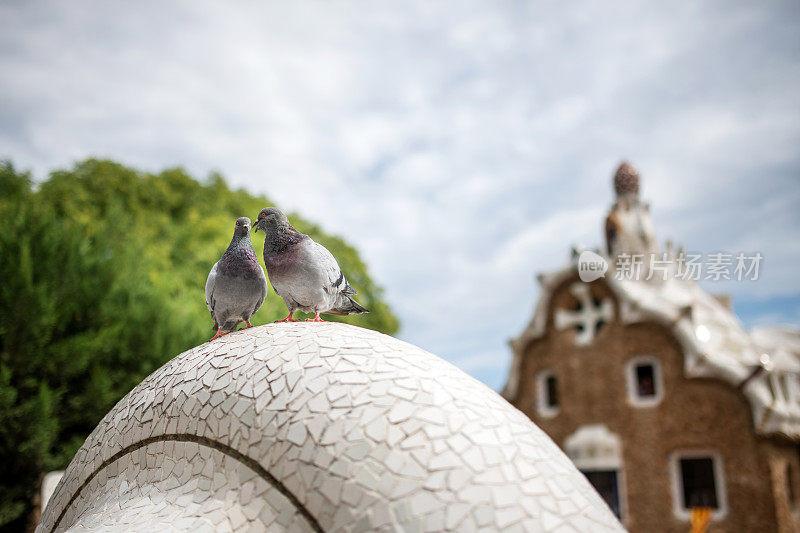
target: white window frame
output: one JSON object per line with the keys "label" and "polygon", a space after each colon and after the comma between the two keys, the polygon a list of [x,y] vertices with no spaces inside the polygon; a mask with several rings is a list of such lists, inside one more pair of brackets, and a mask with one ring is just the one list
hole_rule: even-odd
{"label": "white window frame", "polygon": [[[613,433],[603,424],[582,425],[573,433],[565,439],[562,448],[579,471],[584,474],[595,471],[614,471],[616,476],[620,513],[620,522],[627,523],[628,518],[626,477],[621,446],[621,440],[617,434]],[[592,434],[593,438],[587,441],[588,433]],[[593,450],[591,454],[584,453],[589,450]],[[604,452],[598,456],[595,452]]]}
{"label": "white window frame", "polygon": [[[554,371],[549,369],[545,369],[538,372],[535,382],[536,388],[536,409],[540,416],[547,418],[551,418],[555,416],[560,412],[561,400],[561,386],[558,374]],[[558,398],[558,404],[554,407],[547,405],[547,393],[546,380],[551,376],[555,378]]]}
{"label": "white window frame", "polygon": [[[656,357],[651,355],[638,355],[630,358],[626,366],[626,378],[629,403],[636,407],[650,407],[660,404],[663,398],[664,390],[660,360]],[[655,395],[651,397],[642,397],[638,395],[637,385],[636,367],[643,364],[650,364],[653,368],[653,377],[654,381]]]}
{"label": "white window frame", "polygon": [[674,516],[685,521],[690,521],[690,511],[683,508],[683,489],[681,477],[680,464],[681,459],[711,458],[713,468],[718,508],[711,513],[711,521],[717,521],[725,518],[728,513],[727,491],[725,482],[723,462],[720,453],[712,450],[697,450],[693,449],[673,452],[669,458],[669,465]]}

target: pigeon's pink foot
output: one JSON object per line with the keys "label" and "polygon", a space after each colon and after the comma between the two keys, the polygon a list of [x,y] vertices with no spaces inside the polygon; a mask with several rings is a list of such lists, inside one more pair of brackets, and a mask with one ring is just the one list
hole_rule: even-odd
{"label": "pigeon's pink foot", "polygon": [[221,327],[219,327],[217,332],[210,340],[209,338],[209,342],[225,334],[223,333],[222,332]]}
{"label": "pigeon's pink foot", "polygon": [[293,311],[283,319],[277,320],[274,322],[296,322],[300,320],[292,318],[293,312]]}
{"label": "pigeon's pink foot", "polygon": [[246,321],[247,326],[244,328],[242,329],[248,329],[252,327],[253,327],[251,323],[248,321]]}
{"label": "pigeon's pink foot", "polygon": [[314,318],[308,319],[305,321],[314,322],[326,322],[326,321],[320,318],[320,315],[317,311]]}

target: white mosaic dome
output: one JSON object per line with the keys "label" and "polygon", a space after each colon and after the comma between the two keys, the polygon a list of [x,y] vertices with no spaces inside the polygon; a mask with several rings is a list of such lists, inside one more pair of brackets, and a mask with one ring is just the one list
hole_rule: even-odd
{"label": "white mosaic dome", "polygon": [[512,531],[621,531],[621,526],[581,474],[546,435],[497,394],[448,363],[416,347],[373,331],[335,323],[271,324],[234,333],[181,354],[148,377],[109,412],[78,451],[45,509],[36,531],[267,531],[472,531],[477,529]]}

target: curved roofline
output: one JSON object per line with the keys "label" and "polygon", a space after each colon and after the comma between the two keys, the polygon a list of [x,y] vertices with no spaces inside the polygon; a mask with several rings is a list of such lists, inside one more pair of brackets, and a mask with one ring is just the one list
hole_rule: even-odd
{"label": "curved roofline", "polygon": [[[629,324],[651,321],[668,328],[679,342],[684,356],[684,375],[688,378],[717,378],[742,391],[750,404],[756,433],[764,435],[782,435],[794,440],[800,440],[800,363],[800,331],[787,334],[790,339],[778,348],[765,345],[763,340],[747,332],[737,317],[728,309],[694,282],[677,279],[644,281],[616,279],[610,270],[604,281],[617,299],[620,323]],[[538,275],[542,291],[531,320],[518,337],[510,341],[513,357],[508,380],[501,393],[509,401],[517,396],[523,353],[530,342],[543,336],[546,332],[548,311],[554,290],[577,272],[577,257],[573,257],[565,267]],[[779,381],[787,374],[795,377],[794,392],[781,392],[781,398],[773,398],[772,389],[784,387]]]}

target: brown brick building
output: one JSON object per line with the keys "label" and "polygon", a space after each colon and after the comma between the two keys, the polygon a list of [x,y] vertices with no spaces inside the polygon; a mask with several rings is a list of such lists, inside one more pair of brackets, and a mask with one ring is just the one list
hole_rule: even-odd
{"label": "brown brick building", "polygon": [[[646,204],[638,199],[638,176],[631,166],[623,163],[615,177],[617,199],[606,222],[607,254],[575,253],[568,267],[538,276],[543,291],[531,322],[513,343],[514,357],[504,396],[545,430],[583,471],[630,531],[688,531],[691,507],[711,507],[710,531],[800,531],[800,361],[800,334],[792,330],[764,329],[747,332],[725,302],[711,296],[686,277],[686,254],[670,249],[659,252]],[[587,263],[602,257],[611,267],[605,276],[584,283]],[[638,254],[645,257],[638,275],[619,266]],[[667,259],[660,263],[649,258]]]}

